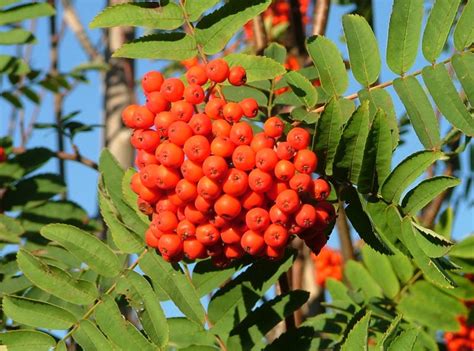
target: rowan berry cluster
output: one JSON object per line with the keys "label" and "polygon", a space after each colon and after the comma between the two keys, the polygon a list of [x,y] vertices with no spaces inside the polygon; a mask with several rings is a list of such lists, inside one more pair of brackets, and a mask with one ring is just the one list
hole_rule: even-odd
{"label": "rowan berry cluster", "polygon": [[6,161],[7,159],[7,155],[6,150],[2,147],[0,147],[0,163],[2,163]]}
{"label": "rowan berry cluster", "polygon": [[186,85],[178,78],[165,78],[157,71],[148,72],[141,81],[146,97],[145,106],[130,105],[122,113],[124,124],[134,130],[130,141],[137,150],[136,165],[139,171],[132,177],[131,188],[139,197],[139,208],[151,216],[151,224],[145,235],[146,243],[151,247],[156,248],[166,261],[177,261],[185,258],[192,260],[210,257],[216,265],[222,266],[247,254],[275,259],[281,258],[291,238],[298,234],[315,253],[326,244],[325,230],[335,217],[334,207],[326,199],[330,192],[330,185],[322,178],[313,180],[312,176],[317,166],[317,155],[309,149],[310,135],[304,128],[293,127],[284,138],[284,123],[279,117],[270,117],[263,122],[252,122],[257,127],[264,130],[255,134],[249,121],[259,114],[259,106],[253,98],[246,98],[239,102],[228,102],[220,92],[219,84],[227,80],[231,85],[240,86],[246,83],[246,72],[240,65],[230,68],[224,59],[216,59],[204,65],[193,65],[185,74]]}
{"label": "rowan berry cluster", "polygon": [[327,279],[330,278],[340,281],[342,280],[342,257],[339,251],[332,249],[327,246],[325,246],[318,255],[312,254],[312,258],[314,263],[315,269],[315,280],[318,285],[324,287]]}

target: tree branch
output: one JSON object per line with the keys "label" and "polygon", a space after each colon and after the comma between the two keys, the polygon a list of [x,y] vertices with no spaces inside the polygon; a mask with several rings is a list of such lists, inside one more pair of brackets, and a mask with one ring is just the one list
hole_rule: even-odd
{"label": "tree branch", "polygon": [[98,60],[103,61],[103,57],[94,47],[77,15],[75,10],[71,4],[70,0],[60,0],[64,8],[63,17],[64,20],[69,27],[76,36],[80,44],[91,60]]}
{"label": "tree branch", "polygon": [[[98,166],[97,163],[89,159],[82,156],[83,155],[77,154],[68,153],[61,151],[59,151],[54,153],[56,158],[57,158],[63,161],[68,160],[77,162],[82,164],[93,169],[98,170]],[[15,147],[17,148],[13,148],[12,153],[18,155],[26,152],[27,150],[26,148],[22,147]]]}
{"label": "tree branch", "polygon": [[330,4],[330,0],[316,0],[314,7],[313,23],[313,27],[312,34],[315,35],[324,35],[326,31],[329,16]]}

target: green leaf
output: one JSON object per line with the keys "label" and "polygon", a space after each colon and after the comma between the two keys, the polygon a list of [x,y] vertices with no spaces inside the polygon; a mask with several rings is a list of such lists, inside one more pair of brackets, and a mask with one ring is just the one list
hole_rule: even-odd
{"label": "green leaf", "polygon": [[170,1],[161,7],[160,2],[148,2],[146,3],[125,3],[107,7],[95,17],[89,25],[90,28],[99,28],[121,26],[131,26],[155,29],[171,30],[180,27],[184,22],[183,14],[180,6]]}
{"label": "green leaf", "polygon": [[256,89],[249,86],[238,86],[224,85],[220,87],[227,101],[239,102],[246,98],[254,98],[259,106],[266,106],[268,102],[268,97],[261,91]]}
{"label": "green leaf", "polygon": [[155,284],[159,286],[185,315],[191,320],[200,325],[204,323],[204,310],[200,302],[199,297],[195,289],[180,270],[174,269],[172,265],[165,261],[155,253],[149,251],[142,259],[139,265],[143,272],[149,276]]}
{"label": "green leaf", "polygon": [[395,338],[399,328],[400,323],[402,319],[402,315],[401,314],[397,314],[396,316],[391,322],[389,326],[377,343],[377,348],[381,351],[388,349],[388,347],[393,340]]}
{"label": "green leaf", "polygon": [[423,0],[394,0],[392,12],[390,19],[388,39],[387,50],[387,63],[390,69],[396,74],[401,75],[409,70],[415,61],[417,54],[420,38],[423,15]]}
{"label": "green leaf", "polygon": [[121,313],[119,308],[112,297],[108,295],[104,295],[101,302],[95,310],[96,322],[104,334],[114,343],[118,345],[125,350],[156,350],[156,346],[153,346],[134,326],[134,325],[124,318]]}
{"label": "green leaf", "polygon": [[28,19],[36,18],[46,16],[51,16],[55,14],[55,11],[53,7],[46,3],[41,2],[39,3],[31,3],[12,7],[6,10],[0,10],[0,25],[3,25],[22,21]]}
{"label": "green leaf", "polygon": [[37,286],[43,290],[52,294],[64,300],[75,304],[84,305],[90,304],[97,298],[97,291],[95,285],[85,280],[75,279],[68,273],[54,266],[48,266],[29,252],[21,248],[17,255],[18,265],[28,279]]}
{"label": "green leaf", "polygon": [[460,180],[453,177],[439,176],[424,180],[406,194],[402,201],[402,206],[404,213],[411,215],[415,215],[436,197],[448,189],[456,186],[460,184]]}
{"label": "green leaf", "polygon": [[239,30],[250,20],[265,10],[270,4],[272,0],[229,0],[221,7],[215,11],[203,17],[197,24],[195,28],[196,38],[197,43],[202,45],[205,54],[212,55],[217,53],[222,50],[233,36]]}
{"label": "green leaf", "polygon": [[415,344],[420,333],[420,330],[418,329],[413,328],[413,329],[406,330],[401,332],[393,341],[388,349],[388,351],[395,351],[399,350],[412,351],[415,346]]}
{"label": "green leaf", "polygon": [[114,243],[122,252],[129,253],[137,253],[142,251],[144,246],[144,239],[134,232],[127,229],[125,225],[118,219],[110,200],[106,198],[102,191],[99,191],[99,200],[100,212],[108,228]]}
{"label": "green leaf", "polygon": [[294,254],[287,253],[286,257],[279,262],[257,261],[244,272],[215,293],[209,304],[208,312],[209,320],[214,324],[213,331],[221,335],[227,335],[236,324],[242,321],[262,295],[272,286],[283,273],[287,271],[292,264],[294,259]]}
{"label": "green leaf", "polygon": [[474,54],[470,52],[466,52],[462,54],[457,54],[453,56],[452,63],[454,69],[458,78],[467,97],[472,106],[474,103]]}
{"label": "green leaf", "polygon": [[115,158],[108,149],[104,149],[101,154],[99,164],[99,169],[101,173],[104,184],[108,194],[112,200],[114,206],[120,214],[120,217],[124,224],[126,224],[129,229],[140,235],[144,235],[144,234],[148,228],[148,224],[143,221],[131,207],[127,205],[123,199],[122,186],[122,180],[124,176],[124,172]]}
{"label": "green leaf", "polygon": [[314,149],[318,157],[318,168],[320,173],[325,173],[332,176],[333,164],[339,141],[342,135],[343,120],[340,99],[332,98],[326,106],[319,120],[316,131],[316,141]]}
{"label": "green leaf", "polygon": [[24,230],[20,223],[15,219],[7,216],[3,214],[0,214],[0,241],[3,241],[13,243],[19,243],[20,241],[19,236],[23,234]]}
{"label": "green leaf", "polygon": [[[168,343],[169,331],[167,321],[159,302],[152,288],[147,280],[139,274],[133,271],[129,271],[126,276],[126,280],[131,287],[137,292],[143,302],[143,308],[139,313],[145,331],[152,341],[157,345],[162,348]],[[151,323],[144,323],[145,320]]]}
{"label": "green leaf", "polygon": [[29,31],[20,28],[17,28],[6,31],[0,31],[0,45],[10,45],[27,44],[31,44],[36,42],[35,36]]}
{"label": "green leaf", "polygon": [[79,259],[86,263],[91,269],[104,276],[109,277],[114,277],[121,273],[121,264],[118,258],[108,245],[107,245],[95,236],[73,226],[62,224],[51,224],[41,228],[41,235],[50,240],[55,241],[64,247]]}
{"label": "green leaf", "polygon": [[[7,55],[0,55],[0,75],[4,73],[18,75],[23,75],[29,73],[30,69],[26,62],[22,59]],[[6,99],[13,94],[7,92],[3,92],[1,96]]]}
{"label": "green leaf", "polygon": [[4,296],[2,304],[3,310],[5,314],[16,322],[38,328],[64,330],[69,328],[76,322],[76,318],[68,311],[60,307],[50,303],[18,296]]}
{"label": "green leaf", "polygon": [[216,339],[213,334],[205,330],[202,326],[195,323],[186,318],[168,318],[168,322],[170,331],[169,346],[177,349],[181,350],[192,345],[206,345],[210,346],[215,344]]}
{"label": "green leaf", "polygon": [[33,284],[27,279],[25,275],[18,275],[20,276],[5,277],[0,283],[0,292],[3,294],[13,294],[18,293],[32,287]]}
{"label": "green leaf", "polygon": [[390,172],[392,155],[392,144],[390,140],[390,131],[388,126],[386,114],[381,109],[376,114],[367,136],[361,168],[357,183],[359,192],[365,194],[369,193],[376,194],[381,183],[382,184]]}
{"label": "green leaf", "polygon": [[439,286],[445,288],[454,288],[454,283],[452,280],[436,261],[430,259],[420,247],[415,234],[413,225],[410,218],[407,217],[403,219],[401,232],[404,244],[408,249],[412,256],[416,264],[422,271],[426,279]]}
{"label": "green leaf", "polygon": [[123,199],[126,204],[133,209],[138,216],[146,223],[150,223],[149,222],[148,216],[141,212],[138,207],[137,203],[138,195],[134,193],[130,186],[132,177],[137,171],[132,168],[128,168],[125,172],[123,176],[121,184],[122,190]]}
{"label": "green leaf", "polygon": [[305,108],[301,107],[297,107],[299,108],[294,108],[291,112],[291,116],[294,121],[301,121],[306,123],[307,124],[317,124],[318,121],[320,117],[320,114],[315,112],[307,111]]}
{"label": "green leaf", "polygon": [[397,307],[399,311],[403,314],[404,318],[410,321],[416,322],[435,330],[454,331],[458,330],[458,324],[456,320],[457,316],[466,313],[466,309],[462,302],[444,293],[426,281],[418,281],[409,289],[409,293],[403,296]]}
{"label": "green leaf", "polygon": [[32,148],[18,155],[11,159],[7,163],[3,163],[0,169],[0,182],[3,182],[16,180],[35,170],[39,168],[51,159],[54,155],[49,149],[43,148]]}
{"label": "green leaf", "polygon": [[442,291],[461,300],[465,301],[474,299],[474,285],[469,278],[454,273],[450,275],[453,280],[457,286],[453,289],[446,289]]}
{"label": "green leaf", "polygon": [[287,55],[287,51],[285,47],[276,42],[272,42],[264,51],[264,56],[274,59],[276,61],[281,64],[284,64],[286,60]]}
{"label": "green leaf", "polygon": [[454,213],[452,207],[447,207],[441,214],[434,228],[435,231],[446,238],[449,239],[451,238],[453,223],[454,217]]}
{"label": "green leaf", "polygon": [[362,200],[357,191],[352,187],[348,187],[341,196],[348,205],[345,209],[346,214],[352,225],[359,235],[370,247],[379,252],[386,254],[391,254],[390,250],[374,229],[370,220],[363,206]]}
{"label": "green leaf", "polygon": [[449,254],[451,256],[468,259],[474,259],[474,235],[470,235],[461,241],[456,243],[452,249],[451,250]]}
{"label": "green leaf", "polygon": [[239,66],[243,67],[246,71],[247,83],[264,80],[272,79],[285,73],[286,71],[283,65],[272,59],[267,57],[259,56],[237,53],[233,53],[223,57],[230,67]]}
{"label": "green leaf", "polygon": [[361,250],[364,264],[371,275],[381,288],[383,289],[384,295],[391,299],[395,298],[400,290],[400,285],[396,275],[387,256],[379,253],[372,249],[368,246],[364,245]]}
{"label": "green leaf", "polygon": [[26,330],[17,330],[4,332],[0,334],[0,345],[6,346],[6,351],[50,351],[56,344],[55,339],[51,336],[45,333],[37,331],[31,330]]}
{"label": "green leaf", "polygon": [[363,102],[346,124],[339,142],[335,158],[333,174],[341,180],[348,180],[353,183],[357,183],[359,176],[361,170],[365,147],[369,131],[369,102]]}
{"label": "green leaf", "polygon": [[54,196],[64,192],[66,189],[66,185],[60,176],[55,174],[40,174],[29,178],[23,179],[15,185],[15,189],[6,192],[4,199],[4,208],[13,211],[17,211],[36,206],[46,201]]}
{"label": "green leaf", "polygon": [[264,351],[298,350],[327,350],[328,348],[324,342],[319,338],[315,337],[316,333],[315,329],[311,326],[298,327],[300,328],[291,329],[287,331],[282,334],[264,349]]}
{"label": "green leaf", "polygon": [[199,19],[203,13],[214,6],[218,3],[219,3],[219,0],[186,0],[185,3],[185,10],[189,18],[189,20],[193,22]]}
{"label": "green leaf", "polygon": [[342,95],[346,90],[348,86],[348,77],[344,63],[340,52],[335,44],[327,38],[320,36],[314,36],[307,39],[306,44],[308,52],[314,64],[318,71],[322,88],[328,95],[333,96]]}
{"label": "green leaf", "polygon": [[123,45],[113,53],[113,57],[135,58],[148,59],[177,60],[185,60],[196,56],[198,54],[195,39],[191,36],[181,32],[162,32],[141,37]]}
{"label": "green leaf", "polygon": [[64,340],[60,340],[57,344],[55,348],[54,347],[54,351],[68,351],[67,348],[66,344]]}
{"label": "green leaf", "polygon": [[235,274],[241,267],[240,265],[233,265],[225,268],[221,268],[215,267],[212,263],[210,259],[206,260],[202,260],[196,263],[193,270],[192,279],[194,287],[195,287],[199,297],[201,297],[212,292],[215,289],[223,284]]}
{"label": "green leaf", "polygon": [[394,87],[405,107],[408,115],[418,137],[423,145],[427,149],[439,149],[440,145],[439,124],[430,102],[420,83],[412,75],[405,78],[399,78],[394,81]]}
{"label": "green leaf", "polygon": [[81,320],[78,327],[74,332],[72,336],[77,343],[85,350],[98,351],[111,351],[115,349],[98,328],[95,325],[95,324],[88,320]]}
{"label": "green leaf", "polygon": [[382,200],[369,199],[371,200],[367,203],[365,209],[371,220],[374,226],[376,231],[387,245],[392,252],[397,253],[401,252],[405,254],[406,249],[402,247],[400,242],[401,220],[400,214],[397,208],[394,204],[388,205]]}
{"label": "green leaf", "polygon": [[370,312],[367,312],[354,326],[341,346],[341,351],[364,350],[368,350],[368,345],[367,347],[368,339],[368,331],[371,314]]}
{"label": "green leaf", "polygon": [[291,71],[285,74],[285,78],[293,93],[302,104],[309,108],[313,107],[317,103],[318,99],[318,94],[315,88],[308,79],[299,73],[295,71]]}
{"label": "green leaf", "polygon": [[237,342],[240,348],[244,350],[257,349],[262,349],[264,346],[265,335],[274,327],[288,316],[301,307],[309,299],[309,293],[302,290],[294,290],[276,297],[266,302],[247,315],[231,332],[232,342]]}
{"label": "green leaf", "polygon": [[351,286],[355,290],[361,290],[366,300],[368,300],[373,297],[381,297],[383,296],[381,288],[361,263],[349,259],[345,265],[344,270],[344,275],[348,280]]}
{"label": "green leaf", "polygon": [[437,64],[439,65],[425,67],[422,72],[423,79],[432,97],[439,109],[450,123],[455,127],[459,129],[468,136],[474,136],[474,118],[469,112],[458,94],[450,76],[444,64]]}
{"label": "green leaf", "polygon": [[51,201],[51,200],[39,206],[25,210],[20,214],[19,219],[27,233],[38,232],[45,224],[61,222],[62,223],[73,225],[89,230],[93,230],[94,228],[89,221],[86,211],[76,204],[70,201],[65,200],[55,201]]}
{"label": "green leaf", "polygon": [[374,83],[378,79],[381,68],[381,61],[377,41],[371,27],[363,16],[356,15],[343,15],[343,26],[348,48],[350,61],[353,74],[358,82],[367,87]]}
{"label": "green leaf", "polygon": [[383,184],[381,190],[382,197],[389,202],[398,202],[401,195],[407,187],[426,171],[427,168],[435,161],[442,157],[443,153],[438,151],[430,151],[424,150],[412,154],[406,158],[399,164],[395,168],[386,179]]}
{"label": "green leaf", "polygon": [[468,0],[467,4],[465,5],[457,23],[454,33],[454,45],[458,51],[462,51],[465,48],[469,47],[473,43],[474,39],[474,29],[472,25],[474,21],[474,1]]}
{"label": "green leaf", "polygon": [[458,9],[461,0],[436,0],[432,8],[423,34],[422,45],[423,56],[430,62],[435,62],[435,61],[441,53],[445,44]]}
{"label": "green leaf", "polygon": [[414,273],[414,268],[410,260],[405,255],[399,254],[394,254],[396,255],[388,256],[388,258],[391,263],[393,269],[396,274],[401,282],[405,284],[410,280]]}
{"label": "green leaf", "polygon": [[5,7],[9,5],[14,4],[21,1],[22,0],[0,0],[0,7]]}

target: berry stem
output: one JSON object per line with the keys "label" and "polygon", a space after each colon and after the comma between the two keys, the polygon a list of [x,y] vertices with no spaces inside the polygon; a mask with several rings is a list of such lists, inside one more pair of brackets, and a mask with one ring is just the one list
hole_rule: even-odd
{"label": "berry stem", "polygon": [[[188,13],[187,13],[184,5],[183,0],[180,0],[179,3],[182,10],[184,19],[187,27],[191,36],[195,37],[195,29],[193,25],[189,19],[189,17]],[[207,57],[203,50],[202,46],[199,44],[196,45],[199,55],[205,65],[208,62]],[[224,95],[219,84],[215,84],[215,88],[219,94],[220,97],[225,100]]]}

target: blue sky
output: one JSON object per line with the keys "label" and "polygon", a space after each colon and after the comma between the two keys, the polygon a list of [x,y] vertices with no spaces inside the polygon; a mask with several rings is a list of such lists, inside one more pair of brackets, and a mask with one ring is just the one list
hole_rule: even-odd
{"label": "blue sky", "polygon": [[[89,73],[90,84],[81,84],[66,99],[64,105],[64,114],[77,110],[81,110],[78,119],[85,123],[96,124],[102,122],[102,89],[100,75],[96,73]],[[97,173],[90,169],[74,162],[67,162],[67,178],[69,185],[69,195],[70,199],[79,203],[91,214],[95,213],[97,208],[96,201]],[[383,63],[380,81],[383,82],[397,78],[384,63],[389,19],[392,1],[374,1],[375,32],[379,41]],[[68,71],[79,64],[86,62],[87,59],[71,31],[67,31],[60,45],[60,70],[64,72]],[[42,19],[38,21],[36,33],[39,43],[34,46],[31,64],[35,67],[46,69],[49,63],[49,32],[48,20]],[[332,5],[328,25],[327,36],[337,43],[344,56],[348,58],[346,45],[341,41],[342,34],[341,16],[351,10],[351,6]],[[97,161],[100,152],[103,132],[99,129],[95,132],[83,134],[77,138],[77,143],[83,155]],[[463,237],[473,230],[472,208],[468,208],[464,203],[457,211],[454,229],[454,237],[458,239]],[[82,24],[87,25],[103,7],[106,1],[87,0],[75,1]],[[406,138],[407,144],[399,148],[394,155],[393,165],[395,165],[408,155],[423,148],[412,131],[411,132]],[[45,146],[55,149],[55,137],[52,131],[37,130],[27,146]],[[53,121],[53,98],[51,94],[46,94],[42,104],[38,122],[47,123]],[[4,101],[0,99],[0,135],[5,135],[7,131],[7,118],[9,114],[9,107]],[[160,63],[147,60],[139,60],[136,64],[138,77],[150,69],[159,69]],[[399,117],[404,111],[403,107],[391,88],[387,89],[393,96],[397,113]],[[100,39],[100,30],[87,30],[93,43],[98,43]],[[349,94],[357,91],[360,87],[351,74],[350,86],[347,92]],[[420,54],[412,70],[416,70],[428,64]],[[53,159],[42,171],[56,172],[57,162]],[[25,112],[27,120],[32,114],[33,106],[27,105]],[[337,246],[337,236],[333,235],[331,241],[332,246]],[[442,123],[442,134],[446,133],[448,127],[446,123]],[[462,161],[464,165],[468,166],[468,157],[467,152]],[[461,179],[465,180],[468,174],[460,174]],[[9,48],[1,47],[2,51],[11,52]],[[59,7],[59,17],[63,11]],[[442,55],[448,56],[449,52]],[[26,28],[30,27],[28,22]]]}

